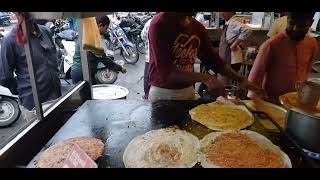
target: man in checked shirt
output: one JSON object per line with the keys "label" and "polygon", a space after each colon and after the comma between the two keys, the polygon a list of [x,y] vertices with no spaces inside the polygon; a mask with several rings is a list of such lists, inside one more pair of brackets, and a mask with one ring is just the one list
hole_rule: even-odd
{"label": "man in checked shirt", "polygon": [[[219,50],[219,54],[226,62],[226,63],[231,65],[232,69],[236,71],[237,72],[240,70],[241,64],[243,60],[242,57],[242,51],[240,45],[246,41],[250,36],[252,32],[252,31],[249,26],[246,25],[242,23],[240,18],[235,16],[236,12],[221,12],[222,16],[226,22],[223,28],[222,34],[220,39]],[[230,78],[222,77],[218,78],[224,80],[226,84],[230,84],[231,83]]]}

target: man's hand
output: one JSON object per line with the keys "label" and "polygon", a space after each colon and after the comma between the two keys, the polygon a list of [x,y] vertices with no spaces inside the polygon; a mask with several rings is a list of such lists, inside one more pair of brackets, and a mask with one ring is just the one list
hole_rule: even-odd
{"label": "man's hand", "polygon": [[236,51],[238,47],[238,45],[242,43],[243,41],[240,39],[236,39],[231,45],[230,47],[231,51]]}
{"label": "man's hand", "polygon": [[260,87],[254,84],[249,81],[248,80],[247,78],[243,78],[243,79],[240,84],[240,88],[243,89],[254,91],[256,94],[262,97],[265,97],[266,96],[266,92]]}
{"label": "man's hand", "polygon": [[215,96],[223,96],[224,94],[224,84],[220,81],[215,78],[210,76],[211,77],[206,80],[207,81],[202,82],[207,86],[209,94],[211,94]]}
{"label": "man's hand", "polygon": [[237,44],[233,43],[230,47],[231,51],[236,51],[237,49]]}
{"label": "man's hand", "polygon": [[122,67],[121,71],[124,75],[127,71],[126,68]]}

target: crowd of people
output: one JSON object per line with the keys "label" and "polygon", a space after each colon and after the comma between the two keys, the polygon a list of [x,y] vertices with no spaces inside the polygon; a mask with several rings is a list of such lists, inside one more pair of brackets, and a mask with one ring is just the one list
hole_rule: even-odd
{"label": "crowd of people", "polygon": [[[200,21],[201,17],[196,18],[196,12],[160,12],[146,23],[140,36],[147,44],[147,49],[144,76],[144,98],[151,101],[162,100],[196,100],[194,84],[200,81],[206,85],[209,93],[218,96],[224,94],[224,86],[237,82],[240,88],[248,90],[248,98],[258,97],[274,103],[278,103],[278,97],[283,94],[295,90],[295,81],[307,80],[312,63],[318,50],[317,40],[307,35],[312,22],[313,12],[289,12],[281,18],[274,22],[268,34],[270,38],[262,44],[248,78],[242,76],[238,73],[242,62],[242,50],[253,31],[237,17],[235,12],[221,12],[222,16],[225,21],[221,34],[219,49],[213,47],[206,29]],[[32,45],[33,57],[33,63],[39,89],[39,98],[42,103],[60,97],[61,92],[57,61],[57,53],[50,30],[44,26],[38,24],[23,13],[16,13],[19,24],[1,41],[0,78],[0,85],[7,87],[15,94],[19,94],[20,104],[31,110],[34,106],[33,96],[24,47],[25,39],[22,32],[21,23],[24,18],[31,28],[30,41]],[[96,64],[101,61],[105,66],[118,72],[126,73],[126,69],[113,62],[111,57],[106,54],[100,58],[89,52],[88,57],[91,73],[95,72]],[[77,40],[71,73],[73,84],[83,80],[80,56],[80,44]],[[218,76],[195,72],[194,67],[196,59],[200,59],[206,68],[215,71]],[[107,31],[111,20],[106,16],[96,18],[98,27],[101,35]],[[14,79],[14,72],[17,76],[17,80]]]}
{"label": "crowd of people", "polygon": [[[235,16],[236,12],[221,12],[222,16],[226,22],[223,28],[218,52],[210,42],[207,31],[203,25],[193,18],[197,13],[173,12],[162,12],[155,16],[150,24],[149,33],[149,79],[147,84],[151,86],[148,95],[149,100],[186,100],[195,99],[194,83],[201,82],[205,84],[211,94],[218,95],[224,95],[224,85],[230,84],[232,80],[239,83],[240,88],[247,89],[249,98],[260,98],[278,104],[279,102],[278,97],[284,93],[295,91],[295,82],[300,81],[307,80],[311,70],[312,63],[318,52],[318,45],[316,39],[307,35],[313,19],[314,12],[287,12],[286,15],[274,22],[268,34],[270,38],[262,44],[248,78],[240,76],[239,69],[242,59],[241,50],[241,45],[249,38],[252,31]],[[216,77],[201,73],[194,72],[193,66],[198,57],[207,69],[212,69],[219,75]]]}

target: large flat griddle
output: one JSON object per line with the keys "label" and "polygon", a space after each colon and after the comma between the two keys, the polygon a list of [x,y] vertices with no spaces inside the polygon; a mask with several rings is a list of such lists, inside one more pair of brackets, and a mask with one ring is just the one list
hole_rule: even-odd
{"label": "large flat griddle", "polygon": [[[40,153],[51,145],[66,139],[79,136],[89,136],[101,139],[106,145],[105,154],[97,161],[99,167],[106,168],[111,167],[113,168],[124,167],[122,160],[123,152],[130,141],[135,137],[151,130],[172,126],[177,126],[190,132],[200,138],[200,139],[212,131],[200,124],[191,120],[188,111],[202,102],[196,101],[159,101],[155,103],[151,103],[146,101],[132,100],[91,100],[85,102],[79,109],[67,122],[52,138],[39,153],[29,164],[28,167],[34,167],[36,160]],[[259,121],[255,121],[255,123],[247,129],[256,131],[268,138],[281,148],[290,158],[294,167],[308,167],[315,165],[310,165],[287,138],[279,133],[270,132],[263,128]]]}

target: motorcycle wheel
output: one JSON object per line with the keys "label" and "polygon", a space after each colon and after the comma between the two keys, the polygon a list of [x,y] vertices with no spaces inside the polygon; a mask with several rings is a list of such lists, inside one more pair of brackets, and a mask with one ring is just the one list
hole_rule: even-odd
{"label": "motorcycle wheel", "polygon": [[2,97],[2,99],[0,101],[0,127],[2,127],[10,125],[17,121],[19,117],[21,112],[19,107],[18,102],[11,98],[7,97]]}
{"label": "motorcycle wheel", "polygon": [[101,69],[96,72],[95,77],[98,83],[101,84],[113,84],[117,79],[117,73],[111,70],[107,69]]}
{"label": "motorcycle wheel", "polygon": [[122,48],[121,50],[121,54],[126,62],[130,64],[135,64],[139,59],[139,53],[137,49],[138,48],[129,47],[125,47],[127,52],[128,52],[129,55],[128,56]]}

